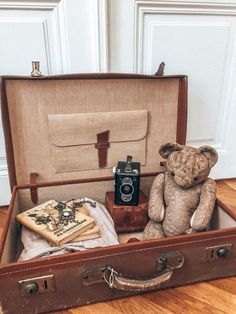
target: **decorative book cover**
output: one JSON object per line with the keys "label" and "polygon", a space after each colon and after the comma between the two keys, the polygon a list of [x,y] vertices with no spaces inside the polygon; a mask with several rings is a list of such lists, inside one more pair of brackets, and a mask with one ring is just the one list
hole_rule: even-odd
{"label": "decorative book cover", "polygon": [[[101,232],[99,227],[95,224],[92,228],[82,233],[74,238],[71,242],[77,242],[87,240],[91,240],[97,238],[98,238],[101,236]],[[80,212],[89,216],[90,216],[89,210],[87,209],[86,204],[86,203],[90,203],[91,206],[94,207],[97,205],[92,203],[89,201],[82,201],[82,205],[84,203],[85,203],[84,206],[80,207],[82,206],[77,207],[77,208],[79,211]],[[73,202],[75,204],[77,203],[78,205],[81,201],[82,200],[76,199],[78,200],[72,200],[67,202],[67,203],[69,206],[73,206]]]}
{"label": "decorative book cover", "polygon": [[80,205],[78,209],[75,202],[75,206],[71,206],[71,202],[67,204],[67,202],[58,202],[54,200],[50,200],[42,204],[31,209],[25,211],[16,216],[17,221],[31,230],[35,232],[40,235],[54,245],[59,246],[71,241],[76,237],[87,230],[92,228],[95,224],[95,219],[81,212],[83,211]]}

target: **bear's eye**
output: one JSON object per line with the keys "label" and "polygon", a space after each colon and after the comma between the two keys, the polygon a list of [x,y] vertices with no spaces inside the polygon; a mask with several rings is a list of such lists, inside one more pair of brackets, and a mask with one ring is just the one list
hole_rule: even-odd
{"label": "bear's eye", "polygon": [[170,175],[175,176],[175,173],[173,172],[170,173],[172,174]]}
{"label": "bear's eye", "polygon": [[194,178],[194,181],[197,181],[198,179],[198,177]]}

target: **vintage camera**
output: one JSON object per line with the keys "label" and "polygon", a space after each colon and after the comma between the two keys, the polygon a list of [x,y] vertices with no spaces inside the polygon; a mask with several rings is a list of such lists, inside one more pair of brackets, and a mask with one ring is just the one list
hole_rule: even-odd
{"label": "vintage camera", "polygon": [[139,196],[140,174],[140,163],[138,162],[132,162],[132,156],[127,156],[127,161],[119,161],[116,168],[115,173],[115,202],[116,204],[127,205],[136,205],[138,204]]}

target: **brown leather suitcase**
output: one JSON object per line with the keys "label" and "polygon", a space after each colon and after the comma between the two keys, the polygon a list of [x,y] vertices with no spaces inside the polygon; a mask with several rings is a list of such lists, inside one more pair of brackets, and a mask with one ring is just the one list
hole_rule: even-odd
{"label": "brown leather suitcase", "polygon": [[10,178],[12,189],[12,197],[7,216],[7,221],[3,235],[4,240],[1,246],[0,287],[0,313],[39,313],[123,297],[156,289],[161,289],[236,274],[236,222],[230,215],[229,206],[218,200],[210,230],[206,232],[156,240],[132,242],[53,257],[47,257],[21,262],[16,261],[17,253],[20,249],[20,236],[15,217],[18,212],[28,209],[49,199],[63,200],[88,195],[101,203],[105,202],[105,193],[112,190],[113,184],[112,167],[119,159],[123,159],[128,147],[142,163],[141,189],[148,195],[152,181],[156,174],[164,170],[158,155],[158,147],[166,142],[175,140],[180,143],[185,144],[187,113],[187,77],[179,75],[162,77],[130,74],[81,74],[34,78],[28,77],[2,77],[1,92],[2,114]]}

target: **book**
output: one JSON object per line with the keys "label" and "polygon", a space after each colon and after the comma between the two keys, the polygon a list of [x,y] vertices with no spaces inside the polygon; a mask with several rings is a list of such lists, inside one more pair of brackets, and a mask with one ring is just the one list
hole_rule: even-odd
{"label": "book", "polygon": [[66,203],[58,202],[54,200],[50,200],[42,204],[31,209],[25,211],[21,213],[16,216],[16,220],[20,223],[41,236],[47,240],[54,245],[59,246],[71,241],[78,236],[83,233],[95,226],[95,220],[90,216],[82,213],[83,209],[79,210],[74,210],[68,205]]}
{"label": "book", "polygon": [[94,226],[90,229],[84,232],[72,239],[72,242],[76,242],[98,238],[102,235],[101,234],[99,227],[96,225]]}
{"label": "book", "polygon": [[[82,233],[72,240],[72,242],[77,242],[87,240],[89,240],[101,237],[101,235],[100,228],[95,224],[92,228]],[[76,209],[80,211],[80,212],[85,214],[89,216],[90,216],[90,213],[86,206],[86,204],[83,204],[85,205]],[[68,203],[67,201],[68,206],[72,206],[73,202],[73,201],[69,201]],[[75,202],[79,202],[81,200],[77,199],[79,200],[74,200]]]}

